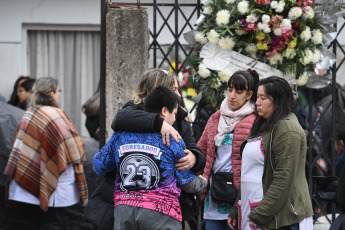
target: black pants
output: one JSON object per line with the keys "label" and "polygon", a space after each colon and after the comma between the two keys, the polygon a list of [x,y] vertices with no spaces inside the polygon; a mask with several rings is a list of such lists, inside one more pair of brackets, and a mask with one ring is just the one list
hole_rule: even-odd
{"label": "black pants", "polygon": [[83,217],[82,212],[78,211],[80,204],[73,205],[68,207],[49,207],[47,212],[42,211],[38,205],[35,205],[19,202],[14,201],[11,207],[8,211],[4,219],[4,223],[3,230],[16,230],[20,229],[33,230],[72,230],[91,229],[87,226],[82,226],[83,221]]}

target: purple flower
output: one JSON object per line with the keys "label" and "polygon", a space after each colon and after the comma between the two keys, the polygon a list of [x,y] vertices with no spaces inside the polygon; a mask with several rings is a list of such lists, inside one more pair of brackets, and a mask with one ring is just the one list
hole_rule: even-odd
{"label": "purple flower", "polygon": [[280,38],[277,36],[273,36],[272,39],[272,46],[275,47],[279,46],[280,44]]}
{"label": "purple flower", "polygon": [[247,24],[246,23],[246,19],[242,19],[240,20],[243,25]]}

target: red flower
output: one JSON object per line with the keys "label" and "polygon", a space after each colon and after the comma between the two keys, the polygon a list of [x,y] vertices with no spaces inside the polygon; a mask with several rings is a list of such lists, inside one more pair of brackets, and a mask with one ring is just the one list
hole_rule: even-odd
{"label": "red flower", "polygon": [[302,30],[301,29],[301,26],[299,22],[295,21],[296,22],[293,22],[292,26],[293,30],[298,31]]}

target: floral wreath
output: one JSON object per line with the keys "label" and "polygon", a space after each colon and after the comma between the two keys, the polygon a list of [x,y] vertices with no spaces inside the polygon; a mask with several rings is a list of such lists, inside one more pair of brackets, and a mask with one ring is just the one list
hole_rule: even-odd
{"label": "floral wreath", "polygon": [[306,84],[309,75],[314,72],[316,65],[322,56],[320,50],[323,46],[322,39],[322,26],[315,13],[313,0],[203,0],[204,6],[202,15],[197,22],[197,28],[194,32],[195,46],[197,54],[188,61],[196,70],[193,77],[198,86],[199,93],[207,96],[211,103],[218,105],[225,96],[228,80],[232,72],[225,69],[230,58],[229,53],[232,52],[250,58],[254,69],[257,62],[267,65],[281,73],[283,77],[292,75],[298,86]]}

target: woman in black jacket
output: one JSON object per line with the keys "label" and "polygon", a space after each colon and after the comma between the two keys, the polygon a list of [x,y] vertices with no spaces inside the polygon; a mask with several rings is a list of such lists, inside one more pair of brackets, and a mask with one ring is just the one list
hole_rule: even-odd
{"label": "woman in black jacket", "polygon": [[118,112],[113,121],[111,126],[114,131],[122,131],[124,130],[132,132],[160,132],[164,138],[162,142],[170,144],[169,140],[171,135],[177,141],[182,138],[185,143],[187,148],[185,152],[187,156],[181,159],[175,166],[178,170],[182,171],[191,170],[195,173],[200,172],[204,168],[206,160],[204,155],[199,148],[196,143],[190,123],[186,120],[188,113],[180,106],[179,106],[174,125],[172,127],[155,113],[149,113],[143,110],[143,104],[148,93],[157,86],[166,86],[170,88],[180,96],[181,96],[178,90],[178,85],[175,74],[173,74],[167,71],[159,69],[152,69],[145,72],[140,78],[137,89],[133,96],[134,100],[126,103],[122,109]]}
{"label": "woman in black jacket", "polygon": [[[122,109],[118,112],[113,121],[111,126],[114,131],[121,131],[125,130],[131,132],[160,132],[162,135],[164,144],[170,145],[170,135],[178,142],[182,137],[186,145],[186,150],[184,150],[186,156],[179,160],[175,167],[181,171],[191,170],[195,173],[201,172],[205,168],[206,158],[196,143],[190,122],[187,121],[188,113],[180,104],[176,116],[176,120],[172,127],[159,116],[159,114],[149,113],[143,110],[143,106],[147,95],[151,90],[158,86],[164,86],[168,87],[181,97],[181,95],[178,91],[179,87],[177,82],[176,75],[167,71],[159,69],[152,69],[145,72],[140,78],[138,83],[138,87],[133,96],[134,100],[127,102]],[[197,194],[187,194],[183,190],[179,199],[182,213],[183,220],[187,221],[194,217],[199,213],[200,205],[200,196]]]}

